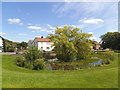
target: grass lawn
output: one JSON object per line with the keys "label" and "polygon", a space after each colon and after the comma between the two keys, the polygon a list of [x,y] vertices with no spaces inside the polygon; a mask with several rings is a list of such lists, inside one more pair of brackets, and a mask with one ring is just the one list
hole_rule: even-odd
{"label": "grass lawn", "polygon": [[15,62],[15,58],[17,57],[6,55],[2,56],[2,88],[118,88],[118,54],[115,54],[114,58],[115,57],[113,62],[110,63],[112,64],[105,65],[103,66],[90,69],[85,69],[70,71],[71,70],[62,71],[56,70],[52,71],[46,70],[37,71],[33,70],[29,70],[21,67],[16,66]]}

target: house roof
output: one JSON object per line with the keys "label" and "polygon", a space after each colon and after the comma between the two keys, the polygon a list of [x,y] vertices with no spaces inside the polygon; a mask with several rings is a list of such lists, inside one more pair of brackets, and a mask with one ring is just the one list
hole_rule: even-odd
{"label": "house roof", "polygon": [[28,40],[32,43],[34,40]]}
{"label": "house roof", "polygon": [[0,36],[3,40],[4,40],[4,38]]}
{"label": "house roof", "polygon": [[44,38],[36,37],[35,39],[39,42],[50,42],[50,39],[46,38]]}

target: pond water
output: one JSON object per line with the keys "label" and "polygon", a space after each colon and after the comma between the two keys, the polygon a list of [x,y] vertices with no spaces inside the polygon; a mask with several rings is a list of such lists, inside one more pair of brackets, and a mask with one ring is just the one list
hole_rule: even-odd
{"label": "pond water", "polygon": [[[101,65],[102,61],[102,59],[99,59],[99,61],[92,63],[87,63],[80,65],[62,65],[52,64],[48,66],[46,66],[47,71],[48,70],[76,70],[76,68],[83,69],[85,69],[89,67],[92,68],[97,65]],[[99,58],[94,58],[97,59]],[[92,59],[93,59],[93,58],[92,57]]]}

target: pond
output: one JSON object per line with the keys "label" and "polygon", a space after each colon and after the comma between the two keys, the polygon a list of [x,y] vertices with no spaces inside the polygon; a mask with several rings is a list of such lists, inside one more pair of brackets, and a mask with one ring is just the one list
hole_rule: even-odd
{"label": "pond", "polygon": [[[61,64],[52,63],[48,66],[46,66],[47,71],[48,70],[75,70],[80,69],[93,68],[95,66],[100,66],[102,62],[102,58],[101,60],[100,58],[99,61],[93,63],[89,63],[79,64],[81,65],[77,64],[72,64],[74,65],[70,64],[67,65]],[[90,58],[93,59],[97,59],[99,58],[95,57]]]}

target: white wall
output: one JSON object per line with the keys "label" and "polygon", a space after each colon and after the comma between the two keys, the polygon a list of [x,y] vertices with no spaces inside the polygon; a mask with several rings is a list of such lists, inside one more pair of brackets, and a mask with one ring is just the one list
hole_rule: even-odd
{"label": "white wall", "polygon": [[2,52],[3,45],[3,41],[1,37],[0,38],[0,52]]}
{"label": "white wall", "polygon": [[[32,43],[28,42],[28,46],[30,46],[30,45],[38,48],[39,50],[52,51],[53,48],[55,48],[50,46],[54,43],[52,42],[38,42],[35,38],[34,41]],[[49,48],[49,49],[48,50],[48,48]]]}
{"label": "white wall", "polygon": [[38,42],[38,49],[41,49],[46,51],[50,51],[54,48],[52,46],[51,48],[52,42]]}
{"label": "white wall", "polygon": [[31,42],[29,40],[28,45],[28,47],[32,46]]}

